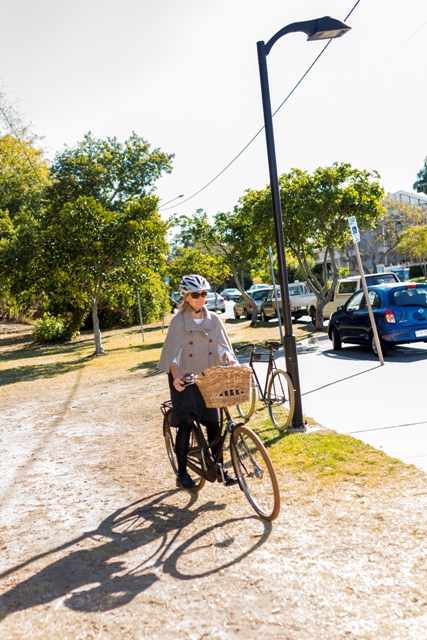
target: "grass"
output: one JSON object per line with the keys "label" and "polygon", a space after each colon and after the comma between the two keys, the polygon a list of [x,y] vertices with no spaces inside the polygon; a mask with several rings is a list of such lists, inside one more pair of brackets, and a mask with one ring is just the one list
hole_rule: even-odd
{"label": "grass", "polygon": [[353,437],[336,433],[320,427],[308,418],[308,428],[306,434],[288,434],[280,432],[274,428],[268,416],[267,409],[258,404],[254,415],[251,419],[250,425],[263,441],[276,468],[297,471],[301,480],[317,482],[321,486],[343,481],[356,480],[363,484],[376,485],[387,477],[398,475],[403,469],[415,468],[411,465],[406,465],[398,459],[393,458]]}

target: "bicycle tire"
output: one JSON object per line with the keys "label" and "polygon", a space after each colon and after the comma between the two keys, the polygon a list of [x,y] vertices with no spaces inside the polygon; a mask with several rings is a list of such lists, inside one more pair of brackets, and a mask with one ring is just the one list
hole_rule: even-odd
{"label": "bicycle tire", "polygon": [[257,396],[256,385],[253,375],[252,374],[251,381],[249,400],[246,402],[236,405],[237,411],[240,417],[242,417],[246,422],[251,417],[254,412],[256,403]]}
{"label": "bicycle tire", "polygon": [[270,459],[264,446],[256,434],[246,426],[242,425],[235,428],[231,435],[230,448],[232,461],[235,473],[241,488],[252,507],[261,517],[272,522],[278,516],[280,509],[280,495],[277,477]]}
{"label": "bicycle tire", "polygon": [[[188,464],[191,464],[191,470],[197,474],[195,478],[193,478],[197,485],[190,491],[198,492],[202,489],[206,482],[206,478],[202,477],[201,462],[201,451],[196,426],[191,430],[189,453],[187,457]],[[178,466],[175,451],[176,427],[171,427],[170,420],[172,414],[172,410],[168,410],[165,415],[163,424],[164,438],[169,461],[176,476],[178,473]]]}
{"label": "bicycle tire", "polygon": [[282,370],[276,369],[270,378],[268,385],[266,399],[268,406],[270,417],[273,424],[279,431],[284,431],[291,423],[294,413],[295,397],[293,385],[290,376]]}

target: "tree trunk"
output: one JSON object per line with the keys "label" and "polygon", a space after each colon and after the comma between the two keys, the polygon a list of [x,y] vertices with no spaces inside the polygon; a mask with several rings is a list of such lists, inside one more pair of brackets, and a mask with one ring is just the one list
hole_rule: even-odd
{"label": "tree trunk", "polygon": [[95,346],[95,354],[96,356],[105,354],[102,345],[101,335],[98,316],[97,310],[98,308],[99,294],[92,297],[92,316],[94,332]]}
{"label": "tree trunk", "polygon": [[317,331],[323,331],[324,327],[323,323],[324,319],[323,312],[325,304],[325,302],[326,301],[317,299],[316,308],[316,321],[315,326]]}

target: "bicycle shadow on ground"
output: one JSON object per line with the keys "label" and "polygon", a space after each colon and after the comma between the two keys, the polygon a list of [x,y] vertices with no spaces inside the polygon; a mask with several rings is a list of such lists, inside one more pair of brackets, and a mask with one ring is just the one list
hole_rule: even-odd
{"label": "bicycle shadow on ground", "polygon": [[[177,491],[169,490],[148,497],[116,511],[101,523],[97,530],[88,532],[58,547],[33,557],[27,561],[2,573],[0,579],[11,578],[25,568],[26,576],[33,562],[38,565],[51,556],[57,558],[28,578],[13,586],[0,597],[0,621],[10,614],[60,599],[59,604],[79,612],[106,611],[125,605],[160,579],[162,572],[182,581],[214,573],[240,562],[266,541],[271,531],[271,524],[253,516],[229,518],[200,530],[176,547],[186,529],[205,513],[223,511],[227,506],[210,501],[196,506],[198,494],[179,492],[185,497],[178,507],[170,499],[176,497]],[[194,557],[198,549],[212,548],[212,560],[201,573],[194,570]],[[239,535],[235,537],[229,535],[229,531],[244,530],[249,520],[256,520],[257,533],[245,547]]]}

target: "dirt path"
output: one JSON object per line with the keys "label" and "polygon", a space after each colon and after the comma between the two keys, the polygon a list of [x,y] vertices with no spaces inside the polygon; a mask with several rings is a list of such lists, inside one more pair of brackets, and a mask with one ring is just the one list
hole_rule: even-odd
{"label": "dirt path", "polygon": [[424,473],[402,466],[400,474],[369,487],[360,479],[326,488],[314,485],[295,472],[281,472],[282,512],[272,526],[255,517],[240,490],[208,484],[198,496],[175,490],[161,435],[159,400],[167,395],[165,375],[153,375],[153,368],[99,369],[76,357],[59,366],[52,351],[52,360],[37,364],[37,355],[16,370],[15,385],[9,376],[0,386],[1,490],[0,548],[1,552],[0,638],[117,639],[159,638],[172,639],[278,638],[299,640],[352,638],[395,640],[427,638],[427,482]]}

